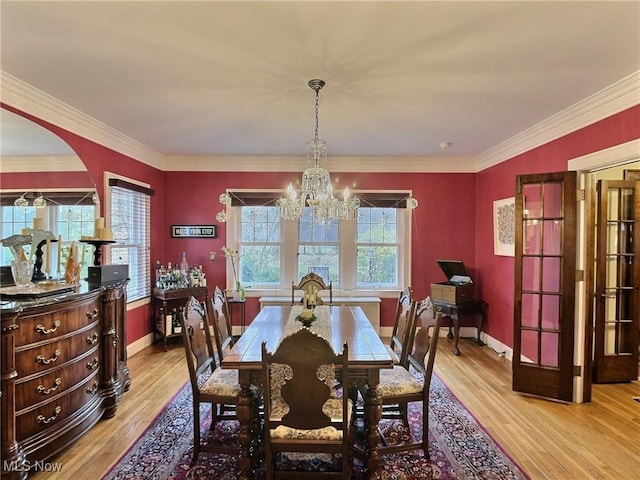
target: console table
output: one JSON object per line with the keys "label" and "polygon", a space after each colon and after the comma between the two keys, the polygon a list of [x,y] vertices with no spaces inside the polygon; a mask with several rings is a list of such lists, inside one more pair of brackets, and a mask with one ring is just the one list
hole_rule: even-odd
{"label": "console table", "polygon": [[476,343],[480,346],[485,345],[480,338],[481,332],[486,321],[486,304],[483,300],[477,299],[461,303],[452,303],[434,299],[432,301],[436,310],[441,311],[443,316],[450,318],[449,331],[446,338],[455,338],[453,351],[454,355],[460,355],[460,351],[458,347],[459,333],[459,316],[476,316],[479,318],[477,326],[477,336]]}
{"label": "console table", "polygon": [[[380,307],[381,301],[379,297],[335,297],[334,295],[332,305],[337,306],[360,306],[378,334],[380,336]],[[259,298],[260,310],[266,306],[284,306],[291,305],[291,297],[275,296],[273,297],[263,297]]]}
{"label": "console table", "polygon": [[186,304],[186,299],[192,296],[201,299],[206,303],[208,300],[208,294],[207,287],[191,287],[187,288],[166,289],[154,288],[152,294],[152,307],[154,339],[156,334],[163,340],[164,350],[167,351],[167,342],[169,338],[176,337],[180,337],[183,333],[174,333],[172,329],[169,332],[166,322],[166,316],[168,312],[168,305],[181,303],[181,307]]}

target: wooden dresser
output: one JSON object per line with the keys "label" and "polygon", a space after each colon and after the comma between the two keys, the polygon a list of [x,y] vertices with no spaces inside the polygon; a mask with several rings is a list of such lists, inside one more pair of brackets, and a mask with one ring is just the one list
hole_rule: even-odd
{"label": "wooden dresser", "polygon": [[0,311],[2,328],[0,349],[2,397],[1,401],[1,437],[2,479],[25,479],[30,468],[38,468],[41,463],[72,443],[99,420],[115,415],[120,398],[130,385],[129,371],[126,362],[125,318],[126,314],[126,281],[107,286],[91,288],[84,286],[77,291],[46,297],[6,302],[4,297]]}

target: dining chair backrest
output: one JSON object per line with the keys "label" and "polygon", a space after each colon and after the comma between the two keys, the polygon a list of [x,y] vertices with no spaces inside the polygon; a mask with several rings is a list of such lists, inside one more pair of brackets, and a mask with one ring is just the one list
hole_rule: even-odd
{"label": "dining chair backrest", "polygon": [[442,313],[435,310],[430,298],[431,297],[427,297],[417,304],[415,312],[416,323],[418,327],[411,354],[408,357],[409,363],[423,375],[424,379],[424,393],[428,399],[430,385],[433,372],[435,357],[437,350],[437,346],[442,318]]}
{"label": "dining chair backrest", "polygon": [[[264,342],[262,346],[265,413],[267,419],[272,406],[270,392],[279,390],[282,400],[290,407],[279,423],[291,428],[300,429],[313,429],[322,428],[333,424],[331,420],[323,411],[323,406],[331,396],[333,390],[324,377],[334,375],[327,368],[334,366],[342,369],[342,375],[348,374],[348,348],[346,342],[341,353],[337,354],[326,340],[305,327],[282,340],[274,353],[269,353]],[[346,428],[346,416],[343,416],[343,424],[342,428]],[[279,366],[275,369],[271,368],[274,364]],[[345,395],[344,402],[346,408],[347,399]],[[279,365],[289,366],[283,368]]]}
{"label": "dining chair backrest", "polygon": [[[329,291],[329,304],[333,305],[332,286],[332,281],[327,285],[321,276],[314,272],[311,272],[301,278],[297,285],[292,281],[291,302],[292,305],[299,303],[304,300],[304,295],[310,296],[315,293],[316,300],[315,305],[321,305],[325,304],[325,300],[321,297],[320,292]],[[296,291],[302,291],[302,296],[300,300],[296,301]]]}
{"label": "dining chair backrest", "polygon": [[222,360],[228,351],[235,343],[235,339],[232,334],[232,328],[227,299],[223,290],[216,286],[211,300],[212,312],[212,322],[217,354],[220,361]]}
{"label": "dining chair backrest", "polygon": [[413,320],[413,311],[415,304],[412,299],[412,288],[409,286],[399,294],[395,314],[393,328],[390,343],[391,350],[396,353],[398,359],[397,363],[402,366],[408,367],[408,356],[412,348],[415,331],[415,324]]}
{"label": "dining chair backrest", "polygon": [[184,309],[182,334],[186,357],[192,388],[198,390],[198,378],[206,371],[211,371],[215,369],[214,358],[214,352],[205,307],[197,298],[191,296],[188,299]]}

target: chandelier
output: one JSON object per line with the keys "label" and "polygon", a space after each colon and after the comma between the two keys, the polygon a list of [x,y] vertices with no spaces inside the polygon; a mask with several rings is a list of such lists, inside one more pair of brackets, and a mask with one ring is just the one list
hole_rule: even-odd
{"label": "chandelier", "polygon": [[311,207],[312,215],[315,220],[325,221],[332,220],[354,220],[361,200],[356,196],[352,196],[348,187],[345,188],[342,199],[334,198],[330,173],[320,165],[326,163],[327,157],[327,147],[325,139],[319,139],[319,91],[324,87],[325,81],[318,79],[313,79],[308,82],[309,87],[315,91],[315,137],[307,142],[307,159],[311,166],[304,171],[302,177],[301,190],[299,194],[290,182],[285,196],[276,200],[282,218],[289,220],[298,220],[303,214],[305,207]]}

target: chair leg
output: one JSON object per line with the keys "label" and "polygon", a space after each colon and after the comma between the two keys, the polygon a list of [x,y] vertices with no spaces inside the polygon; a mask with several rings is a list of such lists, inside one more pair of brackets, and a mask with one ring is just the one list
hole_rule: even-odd
{"label": "chair leg", "polygon": [[428,401],[423,401],[423,421],[422,442],[422,446],[425,458],[425,459],[430,460],[429,447],[429,408]]}
{"label": "chair leg", "polygon": [[200,423],[199,406],[199,402],[194,401],[193,408],[193,419],[194,441],[192,461],[192,465],[196,463],[200,450]]}

